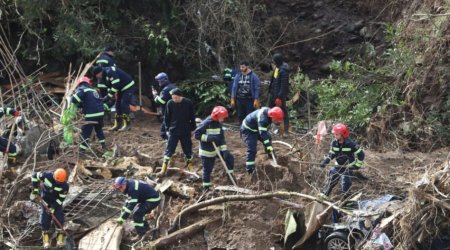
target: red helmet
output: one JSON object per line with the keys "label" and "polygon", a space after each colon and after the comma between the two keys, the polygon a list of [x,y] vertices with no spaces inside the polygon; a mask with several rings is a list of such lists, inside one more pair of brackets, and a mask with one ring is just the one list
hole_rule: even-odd
{"label": "red helmet", "polygon": [[92,86],[92,81],[89,77],[85,76],[84,76],[80,78],[79,77],[77,84],[78,85],[82,84],[83,83],[87,83]]}
{"label": "red helmet", "polygon": [[273,120],[277,122],[282,121],[284,117],[284,114],[281,108],[279,107],[272,107],[268,112],[268,116]]}
{"label": "red helmet", "polygon": [[228,112],[226,108],[222,106],[217,106],[212,110],[211,115],[212,120],[217,121],[221,118],[227,118],[228,116]]}
{"label": "red helmet", "polygon": [[334,125],[332,129],[332,133],[335,134],[341,134],[344,138],[348,138],[350,134],[348,127],[344,124],[343,123],[339,123],[335,125]]}
{"label": "red helmet", "polygon": [[55,181],[60,182],[60,183],[65,182],[67,175],[66,171],[62,168],[59,168],[55,170],[53,174],[53,177]]}

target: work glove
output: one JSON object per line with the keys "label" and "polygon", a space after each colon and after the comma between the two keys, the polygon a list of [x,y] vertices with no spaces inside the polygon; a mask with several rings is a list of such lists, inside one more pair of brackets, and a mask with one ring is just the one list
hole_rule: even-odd
{"label": "work glove", "polygon": [[230,106],[233,108],[235,107],[235,98],[231,98]]}
{"label": "work glove", "polygon": [[155,98],[158,94],[159,93],[155,90],[157,89],[152,88],[152,93]]}
{"label": "work glove", "polygon": [[282,105],[282,100],[280,98],[276,98],[274,103],[275,103],[276,106],[281,107]]}
{"label": "work glove", "polygon": [[14,117],[18,117],[21,116],[21,112],[19,111],[15,111],[13,114]]}
{"label": "work glove", "polygon": [[31,201],[35,201],[39,195],[38,192],[34,191],[30,194],[30,199]]}
{"label": "work glove", "polygon": [[253,103],[253,107],[256,109],[259,109],[260,105],[259,100],[258,99],[254,99]]}
{"label": "work glove", "polygon": [[267,146],[265,149],[267,154],[268,154],[270,157],[273,151],[273,147],[271,146]]}
{"label": "work glove", "polygon": [[105,103],[104,102],[103,107],[105,112],[110,112],[110,107]]}
{"label": "work glove", "polygon": [[120,225],[122,225],[123,224],[125,220],[121,217],[117,219],[116,218],[116,223]]}

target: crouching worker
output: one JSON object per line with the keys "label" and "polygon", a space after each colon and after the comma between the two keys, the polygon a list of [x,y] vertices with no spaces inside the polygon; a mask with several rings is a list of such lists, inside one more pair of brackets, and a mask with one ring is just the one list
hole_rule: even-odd
{"label": "crouching worker", "polygon": [[234,169],[234,156],[227,150],[227,146],[225,140],[224,133],[222,126],[224,119],[228,117],[228,112],[226,108],[222,106],[216,106],[212,111],[211,115],[201,122],[194,133],[195,138],[200,141],[199,154],[201,158],[203,167],[203,189],[208,190],[212,185],[211,180],[211,172],[212,172],[217,154],[213,143],[217,146],[220,151],[220,153],[227,165],[227,172],[233,175]]}
{"label": "crouching worker", "polygon": [[[49,171],[39,172],[32,173],[32,183],[33,189],[29,200],[40,202],[41,208],[41,213],[40,220],[42,231],[43,247],[47,249],[51,246],[49,235],[49,231],[52,220],[52,216],[54,216],[61,226],[64,227],[64,217],[62,205],[70,187],[66,181],[67,174],[65,170],[60,167],[53,172]],[[62,228],[56,223],[57,239],[57,247],[64,247],[64,236]],[[43,200],[39,201],[38,196]]]}
{"label": "crouching worker", "polygon": [[[15,163],[16,161],[17,152],[17,148],[15,144],[13,143],[9,143],[9,142],[8,139],[7,139],[2,136],[0,136],[0,151],[3,152],[3,155],[8,157],[8,161]],[[7,115],[11,115],[15,117],[17,117],[21,116],[21,112],[11,108],[5,108],[1,107],[0,110],[0,118],[4,116],[5,114]],[[9,148],[8,145],[8,143],[9,144]]]}
{"label": "crouching worker", "polygon": [[85,76],[78,79],[78,87],[76,93],[72,97],[71,101],[80,108],[82,108],[86,122],[90,122],[88,124],[84,124],[81,128],[81,136],[80,151],[84,153],[88,150],[89,146],[89,139],[93,130],[95,130],[98,139],[101,145],[103,150],[106,150],[106,146],[105,137],[103,130],[104,120],[103,122],[104,112],[104,106],[103,101],[100,97],[98,92],[92,86],[92,80]]}
{"label": "crouching worker", "polygon": [[134,209],[137,204],[138,208],[134,211],[133,218],[135,228],[138,235],[132,238],[131,241],[136,241],[142,238],[145,234],[149,227],[148,223],[145,219],[145,215],[151,212],[155,208],[159,205],[160,201],[160,194],[153,187],[146,183],[138,180],[127,179],[124,177],[117,177],[113,185],[113,188],[125,194],[129,197],[122,209],[120,217],[117,219],[117,223],[121,225],[127,219]]}

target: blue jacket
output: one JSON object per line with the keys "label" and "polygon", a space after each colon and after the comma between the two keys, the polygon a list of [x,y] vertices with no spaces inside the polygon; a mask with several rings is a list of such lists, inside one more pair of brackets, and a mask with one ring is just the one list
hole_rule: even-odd
{"label": "blue jacket", "polygon": [[194,137],[200,141],[199,154],[200,156],[209,157],[214,157],[217,155],[214,147],[211,141],[214,141],[216,145],[221,151],[227,151],[227,146],[225,141],[224,132],[222,128],[222,124],[220,122],[212,120],[210,116],[209,116],[199,124],[197,128],[194,132]]}
{"label": "blue jacket", "polygon": [[104,113],[104,108],[103,101],[100,97],[98,92],[87,83],[82,83],[78,88],[75,94],[72,96],[71,101],[79,107],[81,107],[86,119],[87,118],[92,118],[103,117]]}
{"label": "blue jacket", "polygon": [[246,117],[243,121],[241,126],[241,130],[245,130],[248,132],[258,133],[262,140],[265,147],[271,146],[271,136],[268,130],[270,125],[272,124],[272,120],[271,119],[268,115],[269,108],[267,107],[263,107],[259,109],[254,111],[246,116]]}
{"label": "blue jacket", "polygon": [[110,88],[108,91],[108,95],[111,99],[113,97],[115,93],[119,92],[123,92],[133,87],[134,86],[134,82],[131,77],[131,76],[121,69],[116,67],[107,67],[103,69],[106,76],[106,81]]}
{"label": "blue jacket", "polygon": [[[250,87],[251,95],[252,99],[258,99],[259,97],[260,85],[260,81],[257,75],[252,71],[250,73]],[[235,75],[232,87],[231,94],[231,98],[236,98],[239,84],[239,82],[243,76],[244,75],[240,72]]]}
{"label": "blue jacket", "polygon": [[164,116],[166,109],[166,105],[169,100],[171,100],[171,98],[170,91],[176,87],[174,84],[169,81],[167,81],[161,86],[162,88],[160,95],[155,97],[154,101],[161,106],[162,114]]}
{"label": "blue jacket", "polygon": [[185,136],[189,135],[189,139],[192,130],[193,132],[196,128],[195,115],[194,108],[193,104],[191,100],[183,96],[181,103],[176,103],[172,100],[168,101],[166,108],[166,112],[164,116],[164,121],[165,131],[166,131],[173,135],[181,136]]}
{"label": "blue jacket", "polygon": [[339,165],[343,165],[347,164],[347,167],[354,167],[358,168],[362,167],[365,155],[361,147],[350,139],[346,138],[341,145],[338,140],[334,139],[331,143],[331,148],[329,152],[325,157],[323,163],[328,164],[332,159],[336,159],[336,163]]}
{"label": "blue jacket", "polygon": [[13,114],[17,111],[15,109],[7,107],[0,107],[0,118],[4,116],[5,114],[8,115],[15,115]]}
{"label": "blue jacket", "polygon": [[127,186],[124,192],[129,198],[122,209],[121,216],[122,219],[126,220],[133,210],[138,203],[143,204],[147,202],[160,202],[160,196],[158,192],[151,186],[145,182],[131,179],[127,179]]}
{"label": "blue jacket", "polygon": [[110,55],[105,52],[103,52],[98,58],[95,63],[98,66],[107,67],[111,67],[116,66],[115,59]]}
{"label": "blue jacket", "polygon": [[45,171],[43,172],[35,172],[32,174],[32,178],[33,192],[39,192],[41,182],[43,182],[41,193],[41,197],[47,204],[51,208],[62,207],[63,201],[64,201],[69,190],[69,186],[67,182],[60,183],[55,181],[53,178],[53,172],[49,171]]}

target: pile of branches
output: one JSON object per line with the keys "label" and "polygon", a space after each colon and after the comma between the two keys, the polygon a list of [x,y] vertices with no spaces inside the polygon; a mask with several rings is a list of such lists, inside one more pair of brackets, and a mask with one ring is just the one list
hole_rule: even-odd
{"label": "pile of branches", "polygon": [[394,239],[401,244],[401,249],[421,249],[421,246],[430,246],[434,240],[441,237],[450,235],[450,173],[450,161],[443,165],[442,169],[434,173],[430,174],[426,173],[415,185],[410,191],[404,211],[399,219],[395,228],[399,228],[394,233]]}

